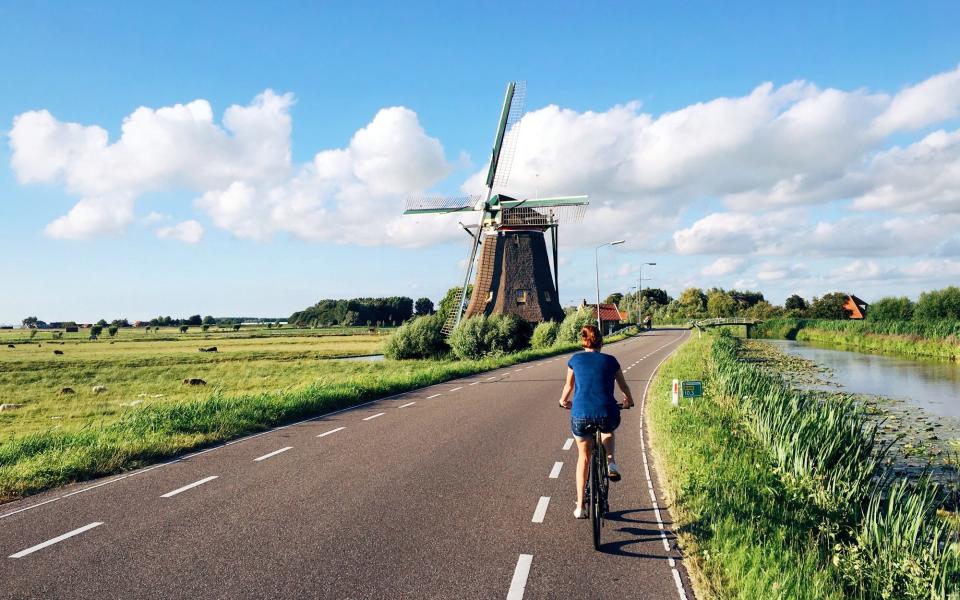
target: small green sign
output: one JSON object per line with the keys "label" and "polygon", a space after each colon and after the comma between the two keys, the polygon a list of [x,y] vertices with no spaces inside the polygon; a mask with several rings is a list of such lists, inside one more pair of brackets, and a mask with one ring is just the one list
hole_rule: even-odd
{"label": "small green sign", "polygon": [[703,389],[702,382],[698,380],[681,381],[682,398],[693,398],[702,397],[703,393]]}

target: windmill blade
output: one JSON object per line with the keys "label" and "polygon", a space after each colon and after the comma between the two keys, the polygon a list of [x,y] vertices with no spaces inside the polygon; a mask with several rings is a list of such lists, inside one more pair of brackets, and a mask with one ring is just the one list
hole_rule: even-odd
{"label": "windmill blade", "polygon": [[553,205],[538,207],[533,207],[526,204],[519,205],[514,208],[503,208],[499,222],[505,226],[546,226],[562,224],[573,224],[582,222],[587,204],[582,204]]}
{"label": "windmill blade", "polygon": [[537,208],[559,206],[585,206],[589,204],[589,199],[587,195],[576,196],[536,198],[521,200],[511,198],[501,195],[497,195],[491,202],[492,205],[495,199],[503,209],[515,208],[521,205],[530,208]]}
{"label": "windmill blade", "polygon": [[519,135],[519,127],[524,111],[526,91],[526,81],[508,83],[506,92],[496,135],[486,182],[488,188],[504,185],[508,181]]}
{"label": "windmill blade", "polygon": [[481,197],[477,195],[465,195],[463,196],[452,196],[448,197],[436,196],[426,196],[408,197],[406,203],[406,208],[403,214],[439,214],[457,212],[464,212],[476,210],[476,205],[481,201]]}

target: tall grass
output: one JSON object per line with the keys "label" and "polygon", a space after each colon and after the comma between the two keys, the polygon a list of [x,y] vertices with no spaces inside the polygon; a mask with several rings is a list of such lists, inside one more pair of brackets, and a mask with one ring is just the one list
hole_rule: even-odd
{"label": "tall grass", "polygon": [[960,361],[960,321],[867,321],[800,319],[774,319],[758,324],[752,333],[757,337],[819,342],[874,352],[888,352],[911,356],[933,357]]}
{"label": "tall grass", "polygon": [[739,341],[728,334],[717,336],[712,349],[716,381],[723,394],[741,405],[749,429],[770,453],[775,467],[793,497],[804,499],[821,509],[825,518],[818,531],[810,533],[825,543],[835,543],[835,563],[843,575],[848,593],[859,598],[904,598],[921,600],[946,597],[960,585],[960,571],[957,552],[947,544],[946,525],[938,520],[935,512],[941,495],[938,486],[925,482],[914,485],[903,479],[891,483],[880,463],[889,446],[877,444],[878,423],[870,420],[860,405],[850,399],[825,401],[793,389],[772,376],[738,359]]}

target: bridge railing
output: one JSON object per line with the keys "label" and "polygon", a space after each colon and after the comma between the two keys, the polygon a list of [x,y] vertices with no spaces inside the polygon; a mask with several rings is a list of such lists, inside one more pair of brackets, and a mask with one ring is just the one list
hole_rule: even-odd
{"label": "bridge railing", "polygon": [[697,320],[692,320],[688,323],[692,327],[704,328],[713,326],[730,325],[751,325],[762,322],[761,320],[747,317],[730,317],[728,318],[716,318]]}

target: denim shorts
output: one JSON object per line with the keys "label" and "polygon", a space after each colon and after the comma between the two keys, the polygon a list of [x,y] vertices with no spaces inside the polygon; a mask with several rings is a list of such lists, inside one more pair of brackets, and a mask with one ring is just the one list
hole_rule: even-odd
{"label": "denim shorts", "polygon": [[596,427],[603,433],[612,433],[620,424],[620,414],[609,417],[571,417],[571,429],[573,434],[577,439],[581,440],[593,437],[592,428]]}

